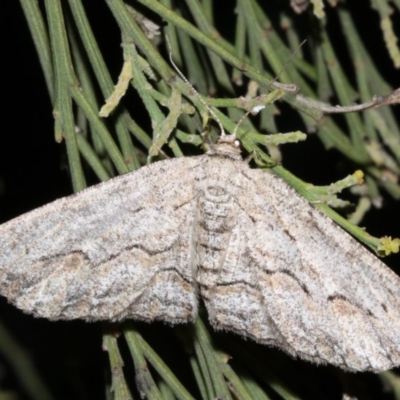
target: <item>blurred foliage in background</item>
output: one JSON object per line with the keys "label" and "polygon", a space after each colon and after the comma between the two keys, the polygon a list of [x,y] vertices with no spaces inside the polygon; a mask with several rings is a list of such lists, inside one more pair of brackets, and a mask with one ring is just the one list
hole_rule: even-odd
{"label": "blurred foliage in background", "polygon": [[[366,2],[307,0],[238,0],[234,2],[151,0],[106,0],[94,2],[47,0],[20,0],[38,56],[53,109],[55,141],[65,147],[74,191],[82,190],[90,182],[103,181],[138,168],[147,162],[165,158],[202,154],[208,145],[200,134],[206,130],[214,142],[219,135],[218,127],[197,94],[178,76],[169,59],[168,36],[173,60],[218,117],[227,132],[232,132],[243,115],[257,106],[266,105],[261,112],[244,120],[237,133],[247,154],[254,152],[255,163],[269,167],[370,248],[381,255],[398,251],[398,242],[389,238],[372,237],[356,225],[364,223],[370,213],[380,211],[400,198],[400,138],[399,119],[395,112],[400,94],[394,85],[399,85],[400,52],[398,46],[400,1],[373,0]],[[207,325],[207,315],[202,315],[194,326],[169,327],[159,323],[149,325],[131,322],[117,326],[97,325],[84,340],[95,342],[100,353],[99,327],[103,330],[103,348],[108,356],[83,371],[82,365],[68,368],[73,378],[65,376],[60,365],[44,366],[47,354],[32,358],[6,328],[4,318],[17,311],[0,314],[0,351],[5,363],[0,362],[0,399],[43,399],[92,398],[127,399],[145,396],[150,399],[300,399],[383,398],[400,400],[400,375],[393,370],[380,374],[350,374],[329,366],[319,367],[292,359],[279,350],[263,347],[229,334],[214,333]],[[314,159],[328,159],[331,163],[324,169],[298,175],[312,183],[332,184],[316,187],[304,182],[283,168],[292,165],[291,155],[298,152],[296,163],[312,165]],[[350,203],[336,197],[342,189],[360,182],[360,174],[355,170],[363,170],[365,183],[351,188]],[[60,368],[56,381],[70,382],[57,384],[48,377],[50,368]],[[78,335],[87,328],[79,322],[73,331]],[[315,145],[287,144],[305,139]],[[389,225],[385,234],[394,236],[396,228]],[[71,363],[82,363],[77,351]],[[48,323],[67,329],[67,323]],[[336,214],[328,205],[336,207],[343,216]]]}

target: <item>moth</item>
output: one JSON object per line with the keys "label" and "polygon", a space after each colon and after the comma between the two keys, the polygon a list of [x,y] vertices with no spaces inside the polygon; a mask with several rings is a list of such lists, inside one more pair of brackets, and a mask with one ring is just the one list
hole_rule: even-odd
{"label": "moth", "polygon": [[192,322],[196,319],[200,300],[204,302],[212,326],[218,330],[231,331],[260,343],[279,347],[289,354],[317,363],[329,363],[351,371],[382,371],[400,365],[400,278],[354,239],[277,176],[250,167],[241,157],[239,143],[235,136],[222,134],[218,143],[204,155],[160,161],[44,206],[0,226],[0,294],[17,307],[35,316],[56,320],[82,319],[87,321],[132,319],[150,322],[158,320],[173,324]]}

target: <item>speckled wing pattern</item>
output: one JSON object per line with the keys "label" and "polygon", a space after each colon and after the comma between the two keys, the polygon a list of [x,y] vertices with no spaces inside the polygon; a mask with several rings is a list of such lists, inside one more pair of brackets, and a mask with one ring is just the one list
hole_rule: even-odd
{"label": "speckled wing pattern", "polygon": [[148,321],[161,320],[171,324],[192,321],[197,317],[198,297],[204,301],[212,326],[217,329],[232,331],[263,344],[278,346],[289,354],[318,363],[329,363],[352,371],[376,371],[387,370],[400,364],[400,279],[377,258],[279,178],[260,170],[253,170],[242,160],[234,136],[223,136],[213,150],[202,156],[162,161],[88,189],[74,196],[59,200],[0,226],[0,294],[26,312],[51,319],[120,320],[129,318]]}
{"label": "speckled wing pattern", "polygon": [[[201,161],[197,158],[180,158],[157,163],[90,188],[79,193],[56,201],[13,220],[0,227],[0,293],[19,308],[36,316],[52,319],[119,320],[130,318],[148,321],[163,320],[173,323],[193,321],[197,314],[197,300],[190,265],[190,253],[188,249],[192,234],[191,228],[196,199],[191,186],[182,185],[182,178],[193,182],[196,167]],[[165,185],[170,185],[172,191],[165,191]]]}

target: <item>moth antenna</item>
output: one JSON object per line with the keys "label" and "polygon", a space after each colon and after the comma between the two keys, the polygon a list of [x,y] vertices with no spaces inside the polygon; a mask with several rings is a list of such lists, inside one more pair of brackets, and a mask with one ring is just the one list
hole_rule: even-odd
{"label": "moth antenna", "polygon": [[[291,56],[285,63],[281,70],[271,82],[270,85],[273,85],[274,83],[279,77],[287,68],[287,67],[291,61],[292,61],[294,56],[299,50],[306,42],[308,40],[303,40],[300,44],[294,51]],[[232,135],[236,137],[236,134],[239,127],[242,123],[247,117],[250,113],[255,114],[256,114],[261,110],[255,108],[257,107],[253,107],[253,108],[247,111],[239,120],[236,125],[232,134]]]}
{"label": "moth antenna", "polygon": [[234,129],[232,135],[236,137],[236,134],[239,127],[242,123],[248,116],[249,114],[253,112],[253,109],[250,109],[242,116],[236,124]]}
{"label": "moth antenna", "polygon": [[219,126],[221,134],[221,137],[226,136],[226,134],[221,122],[214,112],[207,104],[203,99],[199,93],[183,74],[174,62],[172,56],[172,51],[171,46],[169,40],[167,36],[165,36],[165,37],[169,52],[169,56],[170,62],[173,67],[178,74],[182,79],[190,88],[197,96],[200,101],[211,115],[215,121],[216,121]]}
{"label": "moth antenna", "polygon": [[277,81],[279,77],[287,68],[289,64],[290,63],[291,63],[294,57],[301,48],[307,41],[307,39],[304,39],[293,52],[291,55],[287,61],[286,59],[286,61],[281,69],[274,79],[273,79],[269,85],[271,86],[272,85]]}

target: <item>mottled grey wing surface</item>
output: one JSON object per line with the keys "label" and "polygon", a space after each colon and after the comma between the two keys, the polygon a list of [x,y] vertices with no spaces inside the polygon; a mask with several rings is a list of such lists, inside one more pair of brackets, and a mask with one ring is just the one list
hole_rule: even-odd
{"label": "mottled grey wing surface", "polygon": [[19,308],[36,316],[54,319],[118,320],[128,318],[150,321],[156,319],[174,323],[194,320],[197,314],[197,300],[193,289],[190,262],[190,248],[191,227],[196,203],[192,185],[200,158],[181,158],[156,163],[42,207],[0,226],[0,293]]}
{"label": "mottled grey wing surface", "polygon": [[231,263],[229,274],[222,265],[219,281],[206,302],[212,325],[216,328],[234,331],[241,335],[249,337],[260,343],[278,346],[290,354],[318,363],[329,363],[354,371],[380,371],[392,368],[400,364],[400,278],[354,239],[309,203],[279,178],[258,170],[251,170],[243,162],[234,174],[241,177],[232,193],[235,198],[236,223],[231,235],[237,243],[225,253],[236,252],[236,264]]}

